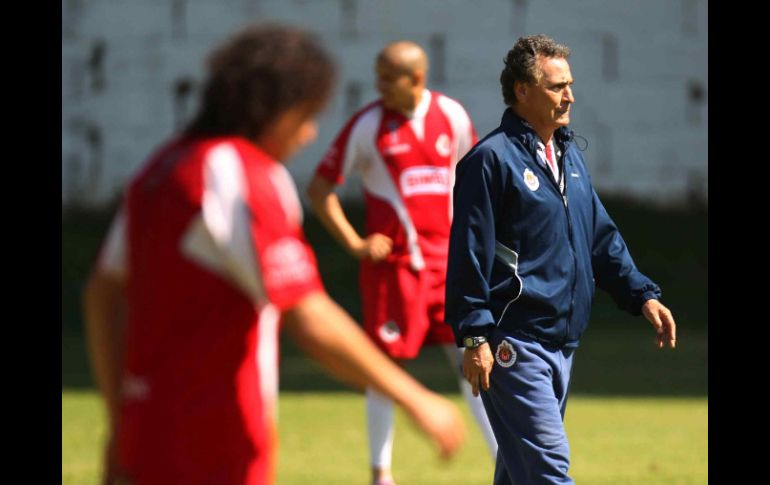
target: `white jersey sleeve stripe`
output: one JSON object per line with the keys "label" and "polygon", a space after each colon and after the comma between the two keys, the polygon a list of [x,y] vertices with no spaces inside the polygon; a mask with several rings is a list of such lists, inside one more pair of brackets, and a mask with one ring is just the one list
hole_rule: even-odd
{"label": "white jersey sleeve stripe", "polygon": [[448,210],[450,222],[453,217],[453,190],[455,179],[455,172],[456,166],[459,161],[473,146],[473,132],[471,120],[463,107],[457,102],[445,96],[438,96],[437,103],[440,109],[444,112],[452,127],[454,143],[453,148],[453,154],[450,161],[449,178],[450,185]]}
{"label": "white jersey sleeve stripe", "polygon": [[452,127],[456,141],[455,146],[455,150],[452,162],[453,166],[469,151],[472,146],[473,137],[470,118],[465,110],[459,103],[452,99],[445,96],[438,96],[437,101],[440,108],[446,115]]}
{"label": "white jersey sleeve stripe", "polygon": [[425,266],[424,260],[419,245],[417,232],[412,220],[396,186],[384,162],[378,154],[368,168],[363,174],[362,178],[364,186],[369,193],[383,199],[388,202],[395,212],[399,219],[405,231],[410,255],[410,264],[414,270],[422,270]]}
{"label": "white jersey sleeve stripe", "polygon": [[193,260],[230,281],[258,305],[266,301],[253,242],[250,232],[250,216],[246,202],[247,190],[242,165],[242,161],[237,151],[231,144],[223,143],[211,149],[207,155],[204,167],[204,189],[201,214],[191,222],[181,242],[183,252]]}
{"label": "white jersey sleeve stripe", "polygon": [[303,221],[303,215],[301,203],[298,196],[296,185],[287,169],[281,164],[276,164],[268,173],[269,178],[277,190],[279,201],[288,219],[297,226],[301,226]]}
{"label": "white jersey sleeve stripe", "polygon": [[361,115],[353,127],[344,150],[344,157],[341,170],[343,177],[347,178],[357,165],[363,173],[368,169],[370,162],[377,156],[375,139],[382,117],[382,109],[379,105],[375,105],[367,111]]}

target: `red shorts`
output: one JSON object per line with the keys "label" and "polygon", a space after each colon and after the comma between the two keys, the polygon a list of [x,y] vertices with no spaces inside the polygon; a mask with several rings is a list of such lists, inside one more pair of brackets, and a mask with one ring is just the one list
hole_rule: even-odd
{"label": "red shorts", "polygon": [[412,359],[417,357],[422,346],[434,344],[454,344],[455,340],[451,327],[444,320],[445,285],[446,269],[444,264],[417,272],[404,263],[381,262],[379,263],[361,262],[360,283],[364,328],[373,341],[388,355],[397,359]]}

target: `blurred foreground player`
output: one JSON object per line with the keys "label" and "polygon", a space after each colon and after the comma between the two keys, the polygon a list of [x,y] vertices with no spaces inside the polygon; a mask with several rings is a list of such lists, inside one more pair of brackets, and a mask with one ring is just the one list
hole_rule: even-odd
{"label": "blurred foreground player", "polygon": [[252,26],[230,39],[212,55],[199,113],[183,132],[160,147],[129,184],[87,284],[83,300],[92,368],[108,409],[108,430],[104,482],[143,484],[272,484],[275,472],[278,329],[284,325],[302,348],[343,380],[361,389],[371,386],[398,402],[447,457],[453,453],[465,437],[460,414],[449,402],[425,389],[379,352],[347,314],[327,296],[319,278],[315,258],[301,231],[301,209],[292,179],[281,163],[316,137],[315,116],[327,101],[334,82],[334,63],[315,38],[300,30],[279,26]]}

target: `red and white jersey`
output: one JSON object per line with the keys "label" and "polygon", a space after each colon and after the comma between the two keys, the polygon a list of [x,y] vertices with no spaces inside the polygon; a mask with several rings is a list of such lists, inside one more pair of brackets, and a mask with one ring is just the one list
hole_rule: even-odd
{"label": "red and white jersey", "polygon": [[393,250],[389,259],[393,261],[407,259],[415,270],[423,269],[426,263],[444,264],[448,251],[448,241],[452,215],[452,194],[455,166],[461,157],[476,143],[477,139],[471,120],[462,106],[458,102],[439,93],[425,90],[421,100],[410,118],[386,108],[378,101],[369,104],[354,115],[339,134],[317,167],[316,174],[335,184],[341,184],[354,168],[362,178],[366,207],[366,235],[378,232],[393,238]]}
{"label": "red and white jersey", "polygon": [[277,337],[280,313],[311,292],[322,289],[313,252],[306,243],[301,228],[302,212],[294,184],[285,167],[242,138],[225,137],[213,139],[176,139],[160,149],[132,181],[101,252],[99,263],[102,270],[125,279],[127,291],[128,311],[121,427],[118,437],[120,463],[138,483],[272,483],[278,363]]}

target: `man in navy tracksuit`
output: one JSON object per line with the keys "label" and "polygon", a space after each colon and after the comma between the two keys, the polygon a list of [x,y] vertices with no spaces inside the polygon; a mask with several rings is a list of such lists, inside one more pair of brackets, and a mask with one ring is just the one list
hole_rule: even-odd
{"label": "man in navy tracksuit", "polygon": [[500,127],[488,134],[458,163],[454,191],[454,217],[451,230],[446,291],[446,318],[453,328],[458,346],[465,346],[463,372],[477,394],[482,389],[481,395],[499,446],[494,484],[557,484],[574,483],[568,475],[569,453],[563,422],[573,354],[587,325],[596,285],[609,292],[619,307],[635,315],[643,314],[656,327],[658,347],[675,346],[675,323],[670,310],[660,303],[661,289],[637,269],[618,230],[595,193],[583,157],[575,145],[573,131],[568,128],[573,80],[567,60],[569,49],[540,34],[519,39],[507,56],[500,80],[506,106]]}

